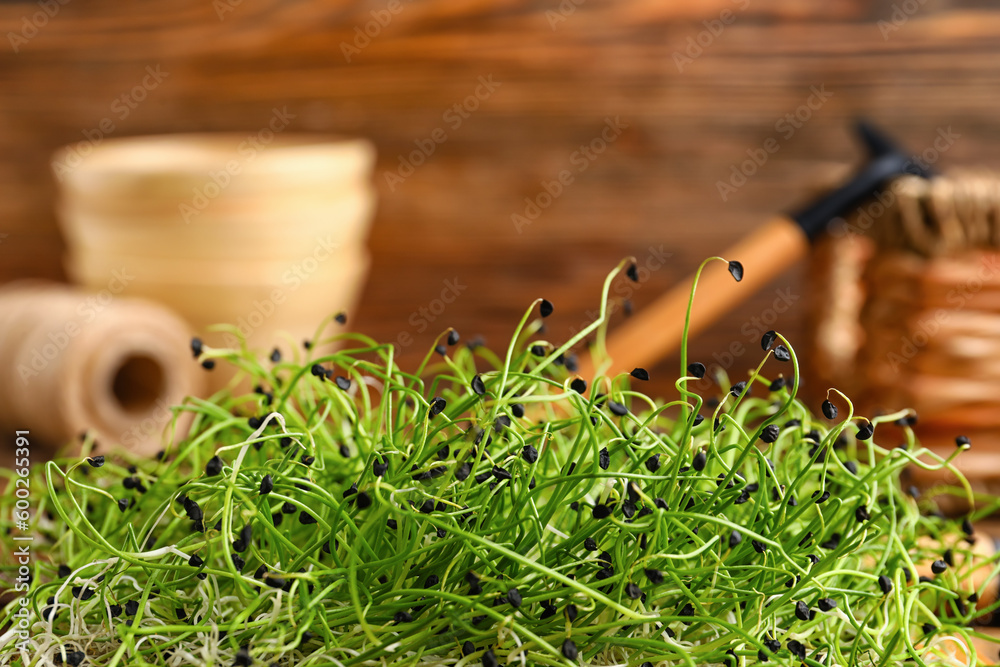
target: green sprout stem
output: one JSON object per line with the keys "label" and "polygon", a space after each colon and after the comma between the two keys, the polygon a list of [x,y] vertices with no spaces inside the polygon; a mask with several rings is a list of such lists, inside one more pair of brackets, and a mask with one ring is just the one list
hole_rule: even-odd
{"label": "green sprout stem", "polygon": [[[1000,500],[974,493],[950,456],[923,449],[905,425],[905,448],[878,444],[884,426],[909,412],[863,420],[845,395],[829,392],[847,406],[845,417],[828,425],[799,400],[799,361],[784,335],[774,339],[788,350],[788,383],[772,391],[764,369],[782,362],[768,351],[736,392],[723,372],[708,393],[691,389],[687,351],[693,301],[701,272],[716,256],[699,265],[684,324],[677,401],[646,396],[623,374],[605,378],[609,296],[613,282],[634,260],[625,258],[603,282],[599,318],[561,344],[540,340],[534,301],[521,318],[502,357],[482,347],[448,346],[443,357],[431,348],[413,372],[398,368],[394,348],[354,333],[331,333],[333,316],[318,325],[311,348],[274,363],[261,358],[242,341],[234,349],[206,348],[203,354],[237,369],[231,384],[207,400],[192,398],[174,407],[162,457],[144,458],[119,449],[95,470],[74,455],[33,467],[30,480],[35,559],[27,599],[30,633],[26,643],[12,629],[0,636],[0,664],[48,665],[81,651],[94,666],[212,664],[252,664],[420,667],[487,664],[489,650],[499,664],[707,666],[756,664],[761,653],[774,665],[944,665],[949,643],[983,636],[967,625],[976,614],[996,611],[1000,601],[978,611],[970,600],[972,572],[1000,576],[1000,561],[974,557],[960,521],[939,516],[934,500],[906,494],[900,478],[908,466],[953,474],[958,481],[941,492],[980,506],[973,518],[1000,508]],[[573,388],[574,375],[557,362],[592,335],[596,371],[585,392]],[[928,580],[918,574],[947,551],[960,562]],[[11,528],[15,498],[10,494],[0,501],[0,527]],[[13,629],[20,602],[6,605],[0,623]],[[872,426],[874,436],[859,440],[857,425]],[[17,566],[0,567],[11,580]]]}

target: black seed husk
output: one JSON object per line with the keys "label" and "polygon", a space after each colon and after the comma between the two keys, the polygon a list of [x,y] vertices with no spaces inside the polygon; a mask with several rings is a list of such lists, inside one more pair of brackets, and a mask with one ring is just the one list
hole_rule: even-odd
{"label": "black seed husk", "polygon": [[219,456],[213,456],[206,465],[205,471],[208,476],[216,476],[220,474],[222,469],[223,463]]}
{"label": "black seed husk", "polygon": [[431,418],[443,412],[447,405],[447,402],[443,398],[439,397],[434,397],[430,403],[429,413]]}
{"label": "black seed husk", "polygon": [[762,432],[760,438],[764,443],[774,443],[778,438],[780,434],[780,430],[778,426],[774,424],[770,424],[765,427]]}
{"label": "black seed husk", "polygon": [[273,480],[270,474],[267,474],[262,480],[259,489],[260,495],[266,495],[271,493],[273,489]]}
{"label": "black seed husk", "polygon": [[728,264],[728,269],[730,273],[734,278],[738,283],[743,279],[744,271],[743,265],[738,261],[730,261]]}

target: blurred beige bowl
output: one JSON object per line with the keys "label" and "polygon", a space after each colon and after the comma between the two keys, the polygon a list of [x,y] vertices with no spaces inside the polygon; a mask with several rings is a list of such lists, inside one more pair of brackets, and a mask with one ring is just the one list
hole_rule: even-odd
{"label": "blurred beige bowl", "polygon": [[[293,263],[283,261],[251,262],[152,259],[132,256],[89,253],[67,260],[67,269],[75,281],[89,285],[99,284],[111,273],[116,272],[127,280],[126,293],[139,293],[181,312],[198,333],[204,333],[206,326],[223,323],[241,326],[247,322],[248,340],[258,341],[260,332],[276,332],[280,330],[302,337],[310,335],[323,318],[333,313],[352,310],[368,267],[368,257],[360,251],[330,254],[325,261],[314,260],[311,256]],[[261,347],[274,344],[269,340],[261,342]]]}
{"label": "blurred beige bowl", "polygon": [[367,184],[360,184],[347,190],[329,193],[336,196],[301,198],[284,201],[278,198],[259,197],[260,205],[239,201],[237,206],[210,206],[187,222],[175,207],[158,214],[128,209],[128,203],[116,202],[117,210],[101,210],[100,206],[74,206],[64,202],[59,212],[64,231],[71,246],[79,252],[104,250],[119,253],[136,253],[140,248],[145,256],[176,257],[178,245],[184,248],[184,256],[194,258],[271,259],[282,256],[291,261],[309,255],[319,247],[351,248],[363,244],[368,230],[367,224],[334,224],[338,221],[366,221],[371,219],[375,202],[374,188]]}
{"label": "blurred beige bowl", "polygon": [[[122,200],[150,201],[177,206],[201,192],[208,199],[239,198],[261,194],[261,188],[274,195],[292,198],[367,184],[374,166],[375,154],[373,145],[365,140],[323,135],[283,135],[274,137],[269,143],[249,142],[246,134],[227,133],[223,134],[184,134],[132,137],[105,141],[74,166],[55,169],[67,201],[99,201],[111,203]],[[54,154],[53,165],[68,165],[76,147],[67,147]]]}
{"label": "blurred beige bowl", "polygon": [[[176,310],[209,345],[231,344],[233,339],[205,332],[210,324],[238,325],[252,347],[264,351],[285,341],[310,338],[321,321],[335,312],[350,311],[357,301],[369,265],[365,244],[377,197],[372,182],[375,154],[373,146],[365,140],[312,135],[274,135],[266,145],[248,141],[247,135],[234,133],[138,137],[106,141],[70,170],[65,167],[71,148],[55,154],[53,167],[61,186],[58,214],[68,241],[67,271],[74,280],[93,289],[102,289],[117,276],[126,285],[124,294],[152,299]],[[229,378],[216,370],[209,383],[216,389]]]}

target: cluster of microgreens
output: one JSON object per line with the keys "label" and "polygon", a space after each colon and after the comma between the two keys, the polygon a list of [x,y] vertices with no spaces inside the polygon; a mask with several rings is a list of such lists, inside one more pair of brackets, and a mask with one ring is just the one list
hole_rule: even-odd
{"label": "cluster of microgreens", "polygon": [[[644,369],[583,379],[575,375],[572,350],[589,338],[598,359],[602,355],[612,281],[636,276],[628,259],[604,283],[601,318],[563,345],[546,342],[541,319],[554,309],[546,299],[531,303],[503,358],[446,330],[413,374],[396,367],[392,348],[356,334],[323,335],[342,318],[325,321],[314,341],[337,341],[339,351],[319,356],[309,345],[299,360],[259,359],[248,350],[193,346],[197,360],[235,363],[255,392],[190,400],[173,410],[194,420],[158,457],[97,456],[88,437],[82,457],[38,466],[32,479],[35,541],[27,654],[11,629],[0,640],[0,662],[33,665],[581,665],[853,665],[942,664],[950,641],[971,639],[976,606],[969,570],[970,523],[942,517],[931,502],[901,488],[900,475],[905,466],[957,470],[913,441],[910,412],[863,420],[837,391],[819,419],[796,398],[799,374],[793,347],[774,331],[764,336],[761,365],[708,401],[686,387],[706,369],[683,358],[678,401],[655,401],[634,388],[649,377]],[[879,422],[898,422],[907,436],[900,448],[875,445]],[[772,381],[759,374],[772,352],[782,373]],[[0,520],[9,533],[13,494],[5,495]],[[18,603],[7,606],[3,624],[12,623]],[[920,576],[917,566],[933,562],[933,576]],[[743,267],[730,261],[730,272],[739,281]],[[955,492],[973,500],[964,480]]]}

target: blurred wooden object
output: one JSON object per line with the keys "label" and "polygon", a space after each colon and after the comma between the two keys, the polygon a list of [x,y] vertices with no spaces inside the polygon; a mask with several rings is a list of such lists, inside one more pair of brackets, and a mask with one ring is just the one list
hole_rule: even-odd
{"label": "blurred wooden object", "polygon": [[[375,149],[366,141],[298,134],[279,137],[270,129],[254,142],[239,134],[171,135],[108,140],[64,174],[58,170],[75,147],[59,150],[52,163],[62,177],[59,208],[61,226],[68,241],[67,271],[78,283],[99,291],[116,271],[128,274],[127,293],[161,302],[180,314],[209,347],[239,347],[236,336],[207,331],[213,324],[234,324],[251,347],[266,355],[276,346],[286,358],[305,340],[311,339],[323,318],[354,308],[369,264],[366,242],[375,199],[370,181]],[[212,390],[223,387],[232,374],[227,365],[209,376]]]}
{"label": "blurred wooden object", "polygon": [[[923,152],[949,127],[960,136],[938,162],[1000,165],[1000,135],[994,132],[1000,89],[993,85],[1000,49],[1000,11],[958,0],[925,3],[900,26],[892,22],[894,3],[849,0],[807,4],[790,0],[667,2],[648,0],[588,0],[563,16],[559,2],[435,0],[407,4],[357,53],[344,53],[387,2],[149,0],[140,6],[108,0],[67,4],[25,43],[0,49],[0,233],[0,282],[26,276],[63,278],[61,240],[52,210],[57,186],[48,166],[52,150],[75,141],[83,151],[112,137],[173,132],[234,131],[256,134],[278,107],[295,115],[287,132],[324,132],[370,137],[379,151],[376,178],[380,199],[371,242],[373,264],[364,296],[350,324],[398,346],[401,364],[413,366],[437,334],[453,324],[466,340],[481,333],[493,347],[503,345],[528,302],[543,295],[556,305],[547,336],[557,341],[591,321],[602,279],[623,256],[636,255],[643,281],[619,288],[639,312],[709,257],[746,235],[756,224],[802,200],[804,191],[825,179],[827,164],[857,161],[848,123],[860,113],[891,129],[902,144]],[[794,342],[804,340],[800,318],[807,300],[802,263],[736,307],[692,342],[691,357],[740,376],[759,360],[757,319],[764,315]],[[565,169],[574,181],[520,233],[512,221]],[[439,127],[448,137],[402,184],[385,179]],[[0,3],[0,29],[20,35],[38,4]],[[678,368],[676,355],[653,369],[649,390],[671,395]],[[615,117],[627,128],[592,161],[581,153]],[[770,137],[781,145],[750,177],[733,174]],[[475,93],[481,76],[500,85],[473,110],[442,117]],[[793,118],[812,94],[811,86],[831,94],[805,123]],[[723,199],[718,183],[745,182]],[[782,313],[771,309],[779,295],[789,302]]]}
{"label": "blurred wooden object", "polygon": [[25,281],[0,288],[0,383],[5,389],[4,401],[0,401],[0,423],[5,429],[29,431],[41,444],[63,444],[90,430],[104,444],[124,444],[137,454],[151,454],[163,447],[163,430],[172,418],[170,407],[201,391],[204,371],[190,358],[187,325],[163,306],[138,299],[117,297],[122,283],[113,283],[99,292],[89,292],[52,283]]}
{"label": "blurred wooden object", "polygon": [[[607,341],[606,352],[612,363],[607,371],[609,376],[629,372],[636,367],[646,368],[680,349],[687,324],[689,338],[698,335],[737,304],[766,285],[809,252],[809,240],[800,226],[789,218],[776,216],[733,246],[718,253],[724,260],[740,263],[735,274],[716,260],[706,266],[699,279],[693,304],[690,297],[696,275],[689,277],[663,295],[613,333]],[[595,376],[594,360],[586,356],[580,363],[579,374],[589,382]]]}

